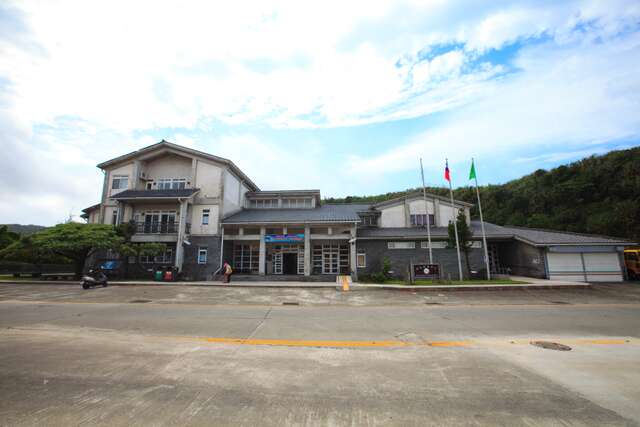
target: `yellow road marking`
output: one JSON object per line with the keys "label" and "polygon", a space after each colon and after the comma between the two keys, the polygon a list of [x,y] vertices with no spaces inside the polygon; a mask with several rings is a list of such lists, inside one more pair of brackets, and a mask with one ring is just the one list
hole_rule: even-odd
{"label": "yellow road marking", "polygon": [[211,343],[215,343],[241,345],[292,346],[290,347],[311,347],[334,348],[382,348],[405,347],[460,347],[472,345],[472,341],[428,341],[410,342],[395,340],[380,340],[366,341],[344,340],[306,340],[284,339],[233,338],[212,337],[177,337],[184,339],[203,341]]}
{"label": "yellow road marking", "polygon": [[251,345],[284,346],[307,347],[351,347],[355,348],[366,347],[406,347],[411,344],[401,341],[346,341],[324,340],[301,340],[279,339],[240,339],[218,338],[205,338],[207,342],[232,344]]}

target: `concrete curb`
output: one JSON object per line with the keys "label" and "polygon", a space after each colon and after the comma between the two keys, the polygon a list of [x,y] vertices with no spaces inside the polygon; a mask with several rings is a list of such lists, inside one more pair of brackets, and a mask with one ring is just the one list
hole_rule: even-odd
{"label": "concrete curb", "polygon": [[414,292],[418,291],[422,292],[429,291],[491,291],[514,290],[525,290],[580,289],[591,289],[592,285],[588,283],[577,283],[575,284],[561,284],[545,285],[537,284],[491,285],[454,285],[432,286],[414,286],[392,285],[353,285],[352,290],[382,289],[387,290],[410,291]]}
{"label": "concrete curb", "polygon": [[[388,290],[420,292],[439,291],[491,291],[514,290],[575,289],[589,289],[593,286],[589,283],[561,284],[524,284],[502,285],[498,284],[476,285],[410,286],[405,285],[359,284],[355,283],[349,286],[351,291],[367,290]],[[262,288],[285,289],[327,289],[334,288],[341,291],[342,287],[330,282],[308,282],[304,285],[290,285],[285,282],[281,284],[259,284],[262,282],[250,282],[256,284],[246,284],[249,282],[236,282],[236,284],[224,284],[217,282],[165,282],[143,281],[120,281],[116,282],[109,282],[109,286],[169,286],[178,287],[182,286],[201,287],[240,288]],[[79,281],[13,281],[1,280],[0,284],[52,285],[79,285]]]}
{"label": "concrete curb", "polygon": [[[248,285],[247,282],[239,282],[228,284],[223,284],[216,282],[126,282],[119,282],[109,282],[107,286],[168,286],[179,287],[183,286],[202,287],[237,288],[269,288],[288,289],[325,288],[336,288],[337,284],[330,282],[307,282],[314,284],[304,285],[270,284],[262,285],[258,282],[254,285]],[[15,281],[0,280],[0,284],[15,284],[38,285],[80,285],[79,281],[29,281],[25,280]]]}

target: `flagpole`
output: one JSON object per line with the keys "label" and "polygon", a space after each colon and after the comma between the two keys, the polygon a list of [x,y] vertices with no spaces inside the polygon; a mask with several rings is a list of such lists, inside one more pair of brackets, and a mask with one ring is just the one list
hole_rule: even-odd
{"label": "flagpole", "polygon": [[[487,280],[491,279],[490,267],[489,262],[487,241],[486,240],[486,235],[482,212],[481,201],[479,191],[479,187],[477,178],[477,174],[474,167],[474,177],[475,181],[479,212],[481,225],[484,253],[486,267],[487,273]],[[474,166],[474,159],[472,157],[472,166]]]}
{"label": "flagpole", "polygon": [[428,209],[426,194],[426,189],[423,169],[422,158],[420,158],[420,163],[421,175],[423,190],[423,197],[425,206],[425,210],[426,214],[425,215],[427,226],[428,247],[429,255],[429,264],[433,264],[432,253],[431,235],[430,230],[430,220],[429,216]]}
{"label": "flagpole", "polygon": [[[459,280],[462,281],[463,279],[461,261],[459,243],[457,224],[457,217],[454,202],[452,190],[452,186],[451,179],[449,179],[450,196],[452,212],[454,217],[453,219],[454,229],[456,244],[457,258],[458,262]],[[448,158],[447,160],[447,169],[448,167]]]}

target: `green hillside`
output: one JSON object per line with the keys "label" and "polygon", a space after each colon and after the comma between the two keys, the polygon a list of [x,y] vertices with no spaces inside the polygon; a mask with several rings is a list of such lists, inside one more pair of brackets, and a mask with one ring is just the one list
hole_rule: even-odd
{"label": "green hillside", "polygon": [[38,225],[34,225],[30,224],[31,225],[11,224],[3,224],[7,226],[8,231],[24,235],[30,235],[42,230],[47,227]]}
{"label": "green hillside", "polygon": [[[640,241],[640,146],[627,150],[613,151],[605,155],[591,157],[546,171],[541,169],[531,174],[501,185],[481,186],[484,220],[501,225],[513,225],[615,236]],[[401,196],[403,192],[364,197],[351,196],[341,199],[328,198],[326,202],[375,202]],[[475,189],[471,187],[454,189],[454,198],[476,204]],[[446,196],[449,192],[443,188],[428,188],[429,192]],[[478,216],[475,207],[471,215]]]}

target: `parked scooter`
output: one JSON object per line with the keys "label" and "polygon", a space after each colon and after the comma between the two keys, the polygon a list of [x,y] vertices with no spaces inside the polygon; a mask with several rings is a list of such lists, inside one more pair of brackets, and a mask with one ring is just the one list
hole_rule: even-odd
{"label": "parked scooter", "polygon": [[87,274],[82,277],[81,284],[83,289],[88,289],[95,286],[100,286],[107,287],[108,285],[107,280],[107,276],[99,269],[90,269]]}

